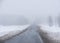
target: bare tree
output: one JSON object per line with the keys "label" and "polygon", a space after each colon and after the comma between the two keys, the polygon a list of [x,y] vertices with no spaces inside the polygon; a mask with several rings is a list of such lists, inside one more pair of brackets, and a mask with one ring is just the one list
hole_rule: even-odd
{"label": "bare tree", "polygon": [[51,16],[49,16],[48,19],[49,26],[52,26],[53,25],[53,21]]}
{"label": "bare tree", "polygon": [[58,23],[59,28],[60,26],[60,14],[57,19]]}

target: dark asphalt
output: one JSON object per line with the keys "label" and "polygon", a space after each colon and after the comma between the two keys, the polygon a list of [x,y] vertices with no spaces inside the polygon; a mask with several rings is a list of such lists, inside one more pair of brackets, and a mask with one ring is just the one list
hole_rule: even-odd
{"label": "dark asphalt", "polygon": [[43,43],[43,42],[38,32],[38,26],[34,25],[31,25],[26,32],[22,33],[22,34],[12,38],[12,39],[6,41],[3,43]]}

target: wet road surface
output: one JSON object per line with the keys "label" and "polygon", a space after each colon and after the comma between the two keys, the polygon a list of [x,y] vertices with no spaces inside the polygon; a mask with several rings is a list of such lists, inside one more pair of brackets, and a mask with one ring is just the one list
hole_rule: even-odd
{"label": "wet road surface", "polygon": [[26,32],[23,33],[17,36],[12,38],[12,39],[6,41],[3,43],[43,43],[43,42],[37,30],[38,30],[38,26],[31,25]]}

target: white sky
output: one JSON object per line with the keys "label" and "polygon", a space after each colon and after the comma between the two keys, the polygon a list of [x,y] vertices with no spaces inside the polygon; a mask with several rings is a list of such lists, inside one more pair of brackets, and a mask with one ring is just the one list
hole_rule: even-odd
{"label": "white sky", "polygon": [[34,18],[32,17],[43,17],[49,15],[54,15],[55,16],[60,13],[60,2],[59,4],[60,1],[58,0],[1,0],[0,7],[0,14],[17,14],[24,15],[29,18],[32,19]]}

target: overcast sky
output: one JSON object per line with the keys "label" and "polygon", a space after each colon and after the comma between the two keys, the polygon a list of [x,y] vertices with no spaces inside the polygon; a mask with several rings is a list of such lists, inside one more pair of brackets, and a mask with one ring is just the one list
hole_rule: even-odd
{"label": "overcast sky", "polygon": [[33,19],[35,17],[41,17],[49,15],[51,15],[55,16],[60,13],[60,2],[59,4],[60,1],[58,0],[0,0],[0,14],[18,14],[23,15],[31,19]]}

